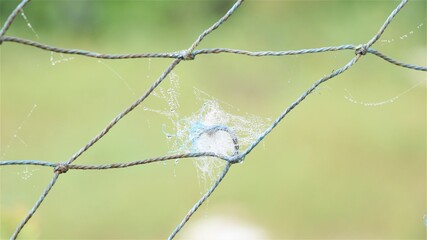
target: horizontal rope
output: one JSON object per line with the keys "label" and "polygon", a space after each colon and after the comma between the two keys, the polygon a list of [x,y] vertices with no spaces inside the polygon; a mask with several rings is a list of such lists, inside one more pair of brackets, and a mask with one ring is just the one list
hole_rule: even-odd
{"label": "horizontal rope", "polygon": [[[160,53],[140,53],[118,54],[110,54],[93,52],[85,50],[63,48],[47,45],[31,40],[6,36],[0,39],[5,42],[12,42],[31,46],[45,50],[65,54],[72,54],[95,58],[108,59],[114,60],[115,59],[147,58],[183,58],[186,53],[184,50],[174,52]],[[357,48],[353,45],[343,45],[339,46],[334,46],[317,48],[296,50],[280,51],[256,51],[256,52],[244,50],[224,48],[217,48],[194,50],[191,54],[195,56],[202,54],[211,54],[228,53],[259,57],[264,56],[275,56],[298,55],[313,53],[317,53],[344,50],[354,50]]]}
{"label": "horizontal rope", "polygon": [[101,170],[119,168],[123,168],[155,162],[159,162],[168,160],[188,158],[207,157],[213,157],[229,162],[233,162],[231,157],[224,156],[211,152],[201,152],[199,153],[195,153],[179,154],[163,156],[153,158],[149,158],[130,162],[119,163],[96,165],[81,165],[61,163],[55,163],[37,160],[18,160],[0,161],[0,166],[13,165],[30,165],[51,167],[54,168],[60,165],[65,165],[68,169],[83,170]]}
{"label": "horizontal rope", "polygon": [[[14,37],[5,36],[5,37],[0,38],[0,41],[17,43],[31,46],[45,50],[65,54],[71,54],[103,59],[108,59],[112,60],[119,59],[158,58],[171,58],[187,60],[191,58],[186,57],[187,53],[183,50],[181,51],[161,53],[141,53],[119,54],[112,54],[100,53],[76,49],[66,49],[43,44],[30,40]],[[272,56],[276,57],[294,55],[301,55],[315,53],[320,53],[333,51],[352,50],[356,50],[358,46],[347,44],[346,45],[296,50],[272,51],[253,51],[225,48],[215,48],[195,50],[189,54],[193,57],[191,59],[198,55],[215,54],[225,53],[243,55],[255,57],[263,57]],[[400,62],[376,50],[369,48],[367,52],[398,66],[420,71],[427,71],[427,67],[419,66]]]}
{"label": "horizontal rope", "polygon": [[13,165],[31,165],[42,166],[55,167],[59,164],[55,163],[47,162],[43,161],[33,160],[10,160],[6,161],[0,161],[0,166]]}
{"label": "horizontal rope", "polygon": [[120,54],[107,54],[88,51],[84,50],[74,49],[69,49],[52,46],[43,44],[35,41],[14,37],[5,36],[5,37],[0,38],[0,41],[7,42],[12,42],[26,45],[53,52],[65,54],[71,54],[103,59],[121,59],[144,58],[178,58],[184,55],[178,52],[162,53],[142,53]]}

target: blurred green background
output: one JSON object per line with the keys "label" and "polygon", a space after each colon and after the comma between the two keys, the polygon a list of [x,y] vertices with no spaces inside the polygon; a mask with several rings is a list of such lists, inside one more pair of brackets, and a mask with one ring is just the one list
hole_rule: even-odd
{"label": "blurred green background", "polygon": [[[231,228],[243,225],[259,232],[262,239],[361,239],[366,238],[389,239],[425,239],[427,231],[422,219],[426,212],[426,73],[397,67],[372,55],[365,55],[353,68],[326,83],[290,114],[245,160],[243,164],[233,166],[228,175],[206,204],[195,214],[178,238],[189,238],[199,223],[214,218],[234,220]],[[23,45],[6,42],[1,45],[1,160],[34,159],[55,162],[65,161],[83,146],[120,112],[146,91],[172,60],[160,59],[105,60],[52,53]],[[196,169],[191,160],[183,160],[178,163],[159,163],[109,171],[71,171],[62,175],[40,208],[21,233],[22,239],[165,239],[200,197],[204,188],[199,182]],[[30,29],[23,17],[19,15],[6,35],[26,38],[59,47],[82,49],[104,53],[130,53],[178,51],[189,47],[199,34],[223,15],[234,2],[228,1],[34,1],[29,3],[24,12],[35,32]],[[197,56],[196,60],[181,63],[173,72],[179,76],[179,114],[183,117],[198,111],[201,106],[194,93],[195,87],[233,106],[227,110],[236,115],[253,114],[271,121],[315,81],[347,63],[354,55],[353,50],[308,55],[258,58],[225,54]],[[370,40],[399,1],[246,1],[228,21],[204,40],[198,48],[224,47],[251,50],[283,50],[363,43]],[[160,110],[167,108],[164,99],[151,96],[144,103],[121,121],[110,133],[75,162],[79,164],[101,164],[130,161],[168,154],[171,149],[162,130],[163,123],[169,129],[173,129],[172,121],[162,115],[143,110],[143,106]],[[52,176],[52,169],[42,167],[8,166],[1,168],[0,236],[7,239],[40,195]],[[400,61],[426,66],[426,1],[410,1],[396,17],[374,48]],[[0,20],[2,24],[19,1],[0,0]],[[171,85],[167,79],[161,86],[166,89]],[[351,94],[357,103],[348,100]],[[374,107],[362,103],[374,103]]]}

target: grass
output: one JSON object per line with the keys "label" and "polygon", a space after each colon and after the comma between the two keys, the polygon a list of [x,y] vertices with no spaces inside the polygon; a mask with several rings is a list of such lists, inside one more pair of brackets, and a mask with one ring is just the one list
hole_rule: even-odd
{"label": "grass", "polygon": [[[233,166],[229,174],[206,205],[199,210],[186,228],[191,228],[192,222],[208,217],[223,209],[237,209],[269,233],[272,238],[409,238],[422,239],[426,232],[421,218],[425,214],[426,104],[425,82],[394,101],[374,108],[352,103],[345,99],[347,89],[360,102],[380,102],[395,97],[425,79],[425,73],[399,68],[367,54],[353,69],[327,83],[292,112],[241,165]],[[147,59],[113,61],[101,60],[119,74],[122,80],[97,60],[74,56],[73,60],[51,66],[49,52],[5,42],[1,48],[1,147],[6,159],[37,159],[55,162],[64,161],[96,134],[117,114],[143,93],[160,74],[171,60]],[[155,164],[111,171],[70,171],[62,177],[22,233],[22,238],[137,238],[150,239],[165,238],[187,212],[203,191],[191,160],[183,160],[178,164]],[[227,55],[199,56],[193,61],[183,63],[174,71],[180,78],[180,113],[183,117],[201,108],[192,90],[197,88],[240,109],[233,114],[249,113],[273,119],[317,79],[345,64],[353,56],[351,52],[272,58],[255,58]],[[265,4],[249,1],[230,21],[208,37],[201,47],[231,47],[254,50],[284,50],[364,42],[372,36],[395,5],[394,3],[336,2],[314,3],[317,7],[306,11],[308,3],[286,2],[269,2]],[[136,13],[126,14],[126,29],[118,21],[109,29],[92,38],[67,33],[67,24],[45,29],[34,20],[33,25],[41,37],[40,41],[57,45],[112,53],[121,52],[170,51],[187,47],[194,38],[219,15],[204,19],[203,14],[197,13],[194,18],[178,18],[157,26],[155,35],[131,19]],[[171,128],[172,124],[168,119],[139,107],[122,121],[103,139],[76,162],[83,164],[96,164],[128,161],[166,154],[170,149],[161,130],[163,124]],[[35,201],[49,180],[52,170],[38,167],[27,167],[33,174],[28,180],[21,179],[25,167],[1,167],[1,238],[7,238]],[[404,8],[381,39],[396,39],[389,44],[379,42],[375,48],[399,60],[425,66],[425,27],[416,28],[424,19],[425,2],[413,1]],[[21,19],[17,21],[8,34],[34,38]],[[151,96],[143,105],[155,109],[162,109],[166,106],[163,100]],[[35,0],[26,12],[31,22],[31,7],[38,5]],[[404,41],[398,38],[413,30],[413,34]],[[37,107],[31,117],[26,116],[35,103]],[[26,144],[21,143],[13,134],[21,126],[17,134]],[[151,3],[137,2],[131,8]],[[65,34],[53,35],[59,29]],[[132,87],[130,92],[123,80]],[[254,12],[261,14],[254,19]],[[184,34],[179,30],[185,25]],[[167,80],[162,86],[168,88]]]}

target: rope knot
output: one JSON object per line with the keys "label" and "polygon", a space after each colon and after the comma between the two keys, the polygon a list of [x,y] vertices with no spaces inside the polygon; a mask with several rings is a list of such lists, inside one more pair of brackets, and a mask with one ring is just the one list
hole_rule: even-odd
{"label": "rope knot", "polygon": [[68,164],[62,163],[58,164],[54,169],[54,172],[58,172],[59,174],[66,173],[69,169],[69,168]]}
{"label": "rope knot", "polygon": [[182,51],[180,58],[184,60],[194,60],[195,58],[195,54],[191,51],[184,51],[186,50]]}
{"label": "rope knot", "polygon": [[366,54],[368,51],[368,46],[366,44],[362,44],[358,46],[357,45],[355,52],[356,55],[366,55]]}
{"label": "rope knot", "polygon": [[229,161],[231,164],[242,163],[245,157],[246,156],[244,156],[240,154],[239,155],[235,155],[230,158]]}

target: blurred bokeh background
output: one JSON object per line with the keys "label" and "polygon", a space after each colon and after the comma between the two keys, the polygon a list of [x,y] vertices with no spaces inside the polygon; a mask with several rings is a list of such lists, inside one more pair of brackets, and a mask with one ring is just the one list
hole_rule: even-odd
{"label": "blurred bokeh background", "polygon": [[[237,234],[233,239],[360,239],[367,238],[390,239],[425,239],[427,231],[422,218],[426,212],[426,74],[395,66],[372,55],[365,55],[353,68],[326,83],[298,107],[239,165],[235,165],[209,201],[195,214],[178,238],[215,239],[221,234]],[[32,159],[56,162],[65,161],[109,123],[115,116],[145,92],[172,60],[160,59],[105,60],[53,53],[5,41],[0,47],[1,59],[1,160]],[[62,175],[38,211],[21,233],[24,239],[165,239],[206,190],[191,159],[178,162],[158,163],[117,170],[97,171],[71,171]],[[23,37],[51,45],[107,53],[169,52],[188,48],[200,33],[223,15],[234,2],[227,1],[49,1],[33,0],[24,10],[28,23],[20,14],[6,35]],[[201,102],[194,90],[204,91],[232,115],[255,115],[270,123],[291,103],[316,80],[347,63],[354,55],[353,50],[306,55],[258,58],[226,54],[196,56],[195,60],[181,63],[173,72],[180,81],[174,87],[168,78],[161,86],[164,90],[173,88],[179,101],[178,120],[199,111]],[[399,1],[246,1],[228,21],[204,40],[198,48],[224,47],[251,50],[283,50],[363,43],[371,39]],[[110,133],[75,162],[81,164],[101,164],[130,161],[168,154],[173,150],[163,130],[173,131],[175,126],[169,117],[143,109],[169,110],[165,98],[150,96],[144,103],[121,121]],[[0,237],[8,238],[45,188],[53,173],[51,168],[24,166],[1,167]],[[426,66],[426,1],[410,1],[396,17],[374,48],[400,61]],[[0,22],[4,21],[19,1],[0,0]]]}

